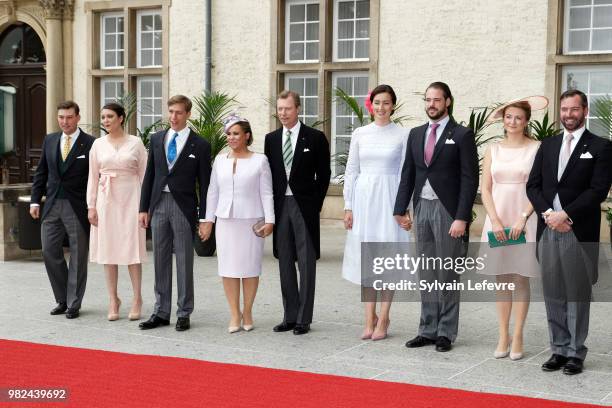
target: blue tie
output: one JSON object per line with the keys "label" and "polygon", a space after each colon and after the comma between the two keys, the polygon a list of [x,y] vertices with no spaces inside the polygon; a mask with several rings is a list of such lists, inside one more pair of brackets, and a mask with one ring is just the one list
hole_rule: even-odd
{"label": "blue tie", "polygon": [[178,133],[174,133],[173,138],[172,138],[168,147],[168,151],[167,155],[168,161],[171,165],[175,160],[177,155],[177,147],[176,138],[179,136]]}

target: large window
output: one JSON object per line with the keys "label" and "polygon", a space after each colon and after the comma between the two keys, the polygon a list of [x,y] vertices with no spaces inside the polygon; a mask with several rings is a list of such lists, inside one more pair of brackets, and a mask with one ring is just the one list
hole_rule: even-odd
{"label": "large window", "polygon": [[612,137],[611,132],[605,128],[604,123],[597,115],[595,106],[598,99],[612,96],[612,0],[548,0],[549,16],[549,24],[548,53],[547,88],[554,97],[553,103],[549,110],[559,121],[559,95],[569,89],[578,89],[587,95],[589,102],[589,114],[586,125],[594,133],[604,137]]}
{"label": "large window", "polygon": [[286,20],[285,25],[286,29],[285,54],[287,63],[306,62],[315,62],[319,60],[319,5],[317,1],[305,1],[287,1],[286,6]]}
{"label": "large window", "polygon": [[101,67],[105,69],[116,68],[122,68],[124,65],[124,20],[123,13],[106,13],[101,15],[101,39]]}
{"label": "large window", "polygon": [[[271,3],[271,18],[273,25],[273,37],[279,42],[272,49],[276,75],[276,92],[286,89],[298,92],[302,98],[302,107],[299,117],[305,124],[316,127],[324,132],[329,139],[331,154],[339,153],[332,158],[333,182],[343,173],[342,156],[348,151],[352,128],[358,126],[355,115],[342,104],[335,101],[335,89],[340,88],[356,99],[362,105],[371,84],[376,81],[378,69],[378,53],[375,48],[378,44],[378,19],[381,0],[278,0]],[[334,187],[331,194],[337,193],[338,189]]]}
{"label": "large window", "polygon": [[[331,148],[332,154],[343,154],[348,153],[352,131],[360,125],[354,112],[347,108],[345,104],[334,100],[332,107],[332,121]],[[351,96],[355,98],[356,102],[365,110],[364,102],[368,92],[368,74],[361,72],[339,72],[333,74],[332,81],[334,89],[339,88]],[[336,161],[332,174],[335,175],[344,171],[341,161]]]}
{"label": "large window", "polygon": [[138,91],[137,95],[138,105],[138,128],[142,130],[158,121],[162,119],[162,81],[160,77],[142,77],[138,79]]}
{"label": "large window", "polygon": [[161,13],[158,11],[151,11],[147,10],[138,12],[137,23],[137,45],[138,67],[162,67],[162,28]]}
{"label": "large window", "polygon": [[291,90],[299,93],[301,97],[302,109],[299,116],[300,120],[310,127],[318,121],[318,77],[316,73],[310,74],[296,73],[298,74],[287,74],[285,77],[285,89]]}
{"label": "large window", "polygon": [[590,108],[587,123],[587,128],[594,133],[600,136],[606,136],[612,138],[612,134],[610,134],[601,121],[595,115],[594,103],[597,99],[606,97],[612,95],[612,65],[606,66],[568,66],[563,68],[563,76],[562,91],[570,89],[576,89],[580,90],[586,94],[589,100],[589,104]]}
{"label": "large window", "polygon": [[335,0],[334,5],[334,59],[339,61],[344,60],[367,60],[369,56],[370,16],[370,0]]}
{"label": "large window", "polygon": [[605,53],[612,52],[612,0],[565,0],[566,9],[565,20],[564,52],[567,54],[584,53]]}
{"label": "large window", "polygon": [[85,2],[84,8],[88,15],[88,23],[92,25],[88,31],[97,35],[88,43],[92,48],[90,64],[92,74],[90,108],[92,124],[99,120],[98,113],[103,105],[118,100],[129,103],[126,109],[134,109],[133,119],[128,124],[127,131],[133,134],[163,119],[162,101],[167,98],[168,52],[162,44],[168,44],[168,24],[170,0],[140,0],[136,2],[129,0],[109,0],[101,2]]}
{"label": "large window", "polygon": [[124,86],[123,79],[119,77],[106,77],[101,80],[100,89],[101,101],[100,106],[103,106],[109,103],[119,100],[124,94]]}

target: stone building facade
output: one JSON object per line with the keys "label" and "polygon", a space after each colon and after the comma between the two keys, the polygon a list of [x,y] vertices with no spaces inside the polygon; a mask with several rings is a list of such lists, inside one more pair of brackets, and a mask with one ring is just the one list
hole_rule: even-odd
{"label": "stone building facade", "polygon": [[[19,64],[24,74],[37,68],[44,79],[30,96],[38,101],[38,110],[22,111],[23,131],[18,135],[21,159],[10,162],[11,182],[28,182],[38,159],[44,132],[57,129],[55,106],[59,100],[72,98],[81,104],[82,123],[95,127],[103,104],[128,91],[137,96],[139,113],[129,129],[132,133],[165,116],[165,100],[172,94],[200,95],[203,90],[205,77],[207,5],[211,5],[211,88],[235,95],[243,107],[242,114],[251,120],[255,136],[254,150],[263,151],[263,135],[276,126],[271,102],[279,90],[290,87],[303,95],[302,119],[309,123],[320,120],[335,154],[345,152],[350,141],[350,126],[356,124],[355,117],[333,101],[333,90],[338,86],[362,102],[369,89],[380,83],[392,84],[404,106],[402,113],[411,116],[404,126],[413,126],[426,121],[420,94],[431,81],[442,80],[450,85],[456,99],[455,118],[467,121],[471,109],[539,93],[551,98],[550,114],[556,118],[558,95],[570,86],[584,90],[591,100],[612,92],[612,0],[474,0],[469,2],[456,0],[226,0],[0,0],[0,59],[8,47],[15,47],[9,34],[18,27],[34,32],[44,47],[45,60],[0,61],[0,87],[9,86]],[[325,210],[335,214],[342,207],[339,198]],[[596,117],[589,117],[589,127],[602,134]],[[330,197],[340,194],[340,186],[331,186]]]}

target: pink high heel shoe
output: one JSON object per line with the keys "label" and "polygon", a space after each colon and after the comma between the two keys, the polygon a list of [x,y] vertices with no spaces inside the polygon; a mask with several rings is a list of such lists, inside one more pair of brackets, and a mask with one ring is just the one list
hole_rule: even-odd
{"label": "pink high heel shoe", "polygon": [[378,317],[376,317],[373,322],[374,330],[371,330],[371,331],[366,328],[363,333],[361,337],[362,340],[366,340],[371,339],[376,327],[378,323]]}
{"label": "pink high heel shoe", "polygon": [[386,320],[386,324],[381,321],[380,323],[384,325],[384,329],[378,330],[378,325],[377,325],[375,330],[371,337],[372,341],[377,341],[385,339],[387,335],[388,328],[390,324],[390,320]]}

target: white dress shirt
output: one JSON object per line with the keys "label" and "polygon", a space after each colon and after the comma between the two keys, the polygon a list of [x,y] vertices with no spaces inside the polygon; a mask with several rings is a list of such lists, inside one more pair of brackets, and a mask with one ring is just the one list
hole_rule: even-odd
{"label": "white dress shirt", "polygon": [[[77,129],[74,133],[70,135],[66,135],[66,134],[62,132],[62,134],[60,138],[60,142],[59,146],[60,150],[60,155],[63,148],[63,146],[67,136],[71,138],[70,152],[71,151],[77,139],[80,134],[80,130],[78,127]],[[39,207],[39,204],[35,203],[31,203],[33,204],[30,204],[30,208],[35,207]],[[41,154],[46,154],[43,152],[41,152]]]}
{"label": "white dress shirt", "polygon": [[[438,123],[439,125],[436,131],[436,145],[444,131],[446,126],[450,120],[450,116],[446,116],[446,117],[437,122],[432,122],[430,119],[430,125],[426,131],[425,138],[425,143],[423,148],[424,152],[426,147],[428,138],[431,132],[431,123]],[[420,197],[429,200],[439,199],[437,195],[430,184],[427,178],[421,192]]]}
{"label": "white dress shirt", "polygon": [[[170,171],[178,159],[185,145],[190,132],[190,127],[186,127],[178,132],[171,128],[166,134],[164,145],[167,159],[168,148],[171,141],[175,133],[179,133],[176,139],[177,150],[176,157],[173,163],[169,163],[167,160],[168,168]],[[166,185],[163,190],[165,192],[170,192],[169,187]]]}
{"label": "white dress shirt", "polygon": [[[296,124],[293,128],[289,129],[283,127],[282,139],[281,150],[282,153],[284,145],[287,137],[287,130],[291,130],[291,140],[293,155],[295,155],[295,150],[300,129],[301,125],[299,119]],[[285,194],[287,196],[292,196],[293,194],[290,188],[289,184],[287,184],[287,188]],[[289,180],[291,169],[286,169],[287,180]]]}
{"label": "white dress shirt", "polygon": [[[570,133],[574,136],[570,144],[570,158],[586,128],[583,126],[573,132],[568,132],[565,128],[563,134],[563,139],[560,150],[559,155],[560,157],[565,144],[566,136]],[[553,201],[553,207],[555,211],[560,211],[563,209],[561,204],[560,199],[558,194],[556,194]],[[558,174],[561,166],[561,162],[559,159],[559,163]],[[569,163],[569,156],[568,158],[568,165]]]}

